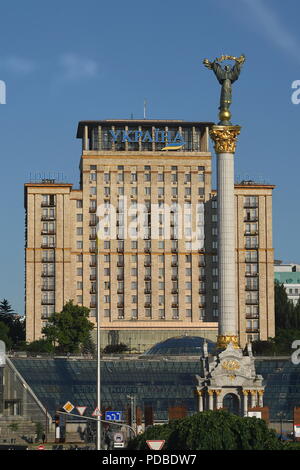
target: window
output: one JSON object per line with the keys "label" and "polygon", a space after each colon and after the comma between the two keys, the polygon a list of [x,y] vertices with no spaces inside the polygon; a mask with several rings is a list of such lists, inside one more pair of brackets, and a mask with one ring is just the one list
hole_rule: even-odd
{"label": "window", "polygon": [[76,244],[78,250],[79,249],[83,249],[83,241],[79,241],[79,239]]}
{"label": "window", "polygon": [[91,173],[90,176],[90,181],[96,181],[96,173]]}
{"label": "window", "polygon": [[164,174],[162,173],[158,173],[157,177],[157,181],[159,182],[163,182],[164,180]]}
{"label": "window", "polygon": [[77,275],[78,276],[82,276],[83,272],[83,269],[80,267],[78,267],[76,271]]}
{"label": "window", "polygon": [[78,290],[82,290],[83,288],[83,282],[81,281],[77,281],[77,288]]}
{"label": "window", "polygon": [[77,227],[76,231],[77,235],[83,235],[83,228],[81,227]]}
{"label": "window", "polygon": [[83,220],[83,214],[77,214],[76,218],[77,216],[77,222],[82,222]]}
{"label": "window", "polygon": [[78,208],[82,208],[83,206],[83,201],[81,200],[76,200],[76,207]]}

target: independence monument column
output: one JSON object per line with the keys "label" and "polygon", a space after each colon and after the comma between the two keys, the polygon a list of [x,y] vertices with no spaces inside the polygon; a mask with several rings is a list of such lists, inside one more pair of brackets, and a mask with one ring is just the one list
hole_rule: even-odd
{"label": "independence monument column", "polygon": [[[235,348],[239,348],[235,302],[236,290],[236,265],[235,242],[235,222],[234,187],[234,159],[236,140],[240,132],[240,126],[234,125],[230,122],[231,114],[229,110],[231,102],[231,84],[238,79],[245,57],[241,57],[223,56],[213,62],[205,58],[203,62],[206,67],[213,70],[221,86],[222,84],[219,111],[220,122],[211,128],[210,135],[214,142],[217,159],[217,190],[218,212],[218,252],[219,298],[219,320],[218,345],[219,349],[225,349],[230,342]],[[232,67],[226,64],[223,69],[220,63],[226,60],[232,60],[236,63]]]}

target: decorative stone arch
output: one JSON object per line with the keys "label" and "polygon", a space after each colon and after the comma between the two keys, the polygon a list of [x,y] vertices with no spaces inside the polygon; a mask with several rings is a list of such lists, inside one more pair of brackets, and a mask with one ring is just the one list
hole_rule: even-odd
{"label": "decorative stone arch", "polygon": [[222,407],[226,409],[228,409],[228,411],[232,413],[240,416],[241,414],[241,398],[239,394],[236,391],[232,390],[227,390],[229,391],[224,391],[222,398]]}

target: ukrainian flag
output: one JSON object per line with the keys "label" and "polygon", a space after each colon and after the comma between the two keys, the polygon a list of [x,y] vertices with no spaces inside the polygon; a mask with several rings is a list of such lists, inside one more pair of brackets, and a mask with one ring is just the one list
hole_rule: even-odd
{"label": "ukrainian flag", "polygon": [[183,147],[185,143],[181,143],[177,142],[178,143],[169,143],[163,148],[160,150],[177,150]]}

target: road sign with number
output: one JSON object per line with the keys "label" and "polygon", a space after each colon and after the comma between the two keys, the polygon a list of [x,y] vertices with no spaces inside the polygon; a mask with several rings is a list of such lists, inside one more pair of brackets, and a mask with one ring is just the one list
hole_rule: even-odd
{"label": "road sign with number", "polygon": [[151,450],[161,450],[164,444],[165,444],[165,440],[147,440],[146,442],[148,446]]}
{"label": "road sign with number", "polygon": [[105,420],[112,421],[121,421],[122,419],[122,412],[118,411],[106,411],[105,414]]}

